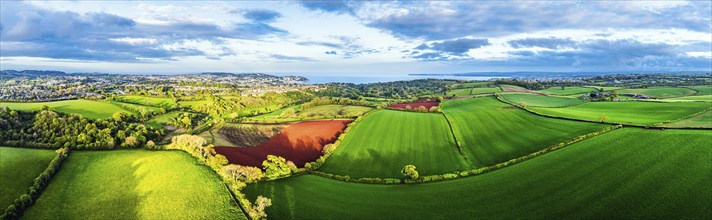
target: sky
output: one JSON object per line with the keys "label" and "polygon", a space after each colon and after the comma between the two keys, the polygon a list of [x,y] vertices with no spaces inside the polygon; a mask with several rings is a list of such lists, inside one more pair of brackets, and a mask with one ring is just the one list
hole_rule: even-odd
{"label": "sky", "polygon": [[399,1],[200,1],[0,1],[0,69],[41,69],[74,72],[145,73],[246,72],[316,74],[379,74],[535,71],[567,72],[648,71],[712,71],[712,3],[707,1]]}

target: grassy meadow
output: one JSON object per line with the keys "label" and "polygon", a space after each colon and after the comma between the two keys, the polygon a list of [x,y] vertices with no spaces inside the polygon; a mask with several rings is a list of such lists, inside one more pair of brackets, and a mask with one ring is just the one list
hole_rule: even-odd
{"label": "grassy meadow", "polygon": [[165,97],[158,97],[138,96],[119,96],[114,98],[118,101],[135,104],[142,105],[167,108],[166,109],[175,107],[177,105],[175,101],[173,99]]}
{"label": "grassy meadow", "polygon": [[446,96],[450,97],[453,96],[465,96],[483,94],[489,94],[499,92],[502,90],[498,87],[492,87],[490,88],[473,88],[455,89],[448,92],[447,92]]}
{"label": "grassy meadow", "polygon": [[577,98],[569,97],[554,96],[550,96],[528,93],[502,93],[498,95],[503,99],[513,104],[518,105],[523,103],[527,106],[548,107],[563,107],[576,105],[584,103],[585,101]]}
{"label": "grassy meadow", "polygon": [[708,110],[701,114],[686,119],[663,125],[664,127],[677,128],[712,128],[712,110]]}
{"label": "grassy meadow", "polygon": [[624,128],[580,142],[562,149],[534,158],[516,165],[481,175],[446,181],[408,185],[383,185],[350,183],[307,175],[249,185],[245,190],[249,199],[255,199],[258,194],[272,198],[273,206],[267,208],[269,218],[284,219],[501,219],[694,219],[712,217],[712,184],[712,175],[708,175],[712,167],[712,148],[708,147],[712,137],[709,131],[679,130],[647,130],[632,128]]}
{"label": "grassy meadow", "polygon": [[694,95],[712,95],[712,85],[709,85],[705,86],[688,86],[687,88],[693,89],[694,90],[698,92]]}
{"label": "grassy meadow", "polygon": [[697,101],[712,102],[712,95],[697,95],[693,96],[686,96],[674,98],[664,99],[664,101]]}
{"label": "grassy meadow", "polygon": [[468,160],[476,167],[489,166],[528,154],[575,137],[605,128],[610,125],[570,121],[571,120],[554,119],[538,116],[517,108],[509,108],[510,105],[501,102],[493,97],[482,97],[478,98],[447,101],[443,103],[443,110],[453,127],[454,133],[461,145]]}
{"label": "grassy meadow", "polygon": [[79,114],[91,119],[104,119],[112,117],[113,114],[117,112],[123,112],[128,114],[132,113],[116,105],[107,102],[103,102],[88,100],[62,100],[64,101],[42,102],[21,103],[9,102],[0,102],[0,107],[8,107],[11,109],[25,111],[35,111],[46,105],[55,111],[72,114]]}
{"label": "grassy meadow", "polygon": [[353,178],[367,177],[402,178],[400,171],[406,165],[411,164],[416,166],[421,175],[441,174],[459,170],[464,170],[469,167],[463,157],[459,154],[446,120],[441,114],[419,113],[390,110],[379,110],[366,116],[352,128],[341,144],[326,161],[319,171],[341,175],[348,175]]}
{"label": "grassy meadow", "polygon": [[666,103],[660,102],[632,101],[627,101],[623,102],[590,102],[575,106],[563,108],[553,108],[529,107],[534,111],[549,115],[593,121],[599,121],[600,116],[603,114],[607,115],[606,122],[637,125],[649,125],[670,120],[675,120],[704,110],[710,107],[710,103],[696,102],[670,102]]}
{"label": "grassy meadow", "polygon": [[36,203],[27,210],[23,217],[27,219],[247,219],[233,201],[229,193],[217,175],[207,167],[199,165],[197,161],[185,152],[177,151],[114,150],[116,151],[73,151]]}
{"label": "grassy meadow", "polygon": [[544,92],[551,94],[558,95],[570,95],[586,93],[597,91],[597,89],[595,88],[587,87],[573,86],[571,87],[564,87],[564,90],[560,87],[551,87],[543,90],[539,90],[539,91]]}
{"label": "grassy meadow", "polygon": [[654,88],[628,89],[617,90],[619,94],[638,94],[650,97],[659,98],[669,98],[685,96],[694,95],[698,92],[689,88],[677,87],[656,87]]}
{"label": "grassy meadow", "polygon": [[20,148],[4,147],[0,147],[0,207],[5,208],[21,195],[27,192],[29,187],[32,185],[35,178],[46,169],[50,161],[54,158],[55,154],[54,150]]}

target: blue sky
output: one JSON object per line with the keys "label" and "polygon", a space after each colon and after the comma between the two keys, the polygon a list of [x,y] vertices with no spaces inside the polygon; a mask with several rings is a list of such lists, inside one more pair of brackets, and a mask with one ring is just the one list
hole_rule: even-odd
{"label": "blue sky", "polygon": [[363,1],[238,1],[231,2],[105,1],[83,2],[79,1],[0,1],[0,69],[48,69],[74,71],[125,73],[187,73],[209,71],[320,74],[367,74],[440,73],[498,71],[645,71],[710,70],[712,66],[712,4],[708,1],[525,1],[517,2],[495,1],[434,1],[429,2]]}

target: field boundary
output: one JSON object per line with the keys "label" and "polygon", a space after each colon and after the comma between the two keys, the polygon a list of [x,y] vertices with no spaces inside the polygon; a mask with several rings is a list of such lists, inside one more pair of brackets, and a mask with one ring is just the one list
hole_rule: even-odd
{"label": "field boundary", "polygon": [[43,172],[38,175],[34,180],[33,185],[29,187],[25,194],[20,195],[16,200],[5,209],[3,214],[0,217],[0,219],[18,219],[23,215],[24,211],[32,205],[40,197],[42,193],[47,187],[57,172],[59,172],[64,161],[70,155],[70,148],[64,147],[55,151],[56,153],[55,157],[50,162]]}
{"label": "field boundary", "polygon": [[[445,112],[442,112],[443,117],[445,117],[447,123],[451,134],[452,135],[455,142],[456,147],[457,147],[460,154],[465,160],[465,162],[469,165],[473,166],[473,164],[471,164],[469,160],[465,155],[462,146],[461,142],[457,139],[457,135],[455,133],[455,129],[452,124],[452,123]],[[476,159],[480,160],[479,158]]]}
{"label": "field boundary", "polygon": [[248,220],[252,220],[253,219],[244,208],[243,206],[236,197],[234,193],[230,189],[227,183],[223,181],[222,184],[225,188],[229,194],[233,201],[240,209],[247,218]]}
{"label": "field boundary", "polygon": [[[705,110],[688,115],[674,120],[670,120],[653,124],[652,126],[657,128],[658,127],[664,125],[673,123],[688,119],[705,113],[709,111],[712,111],[712,107],[710,107],[706,109]],[[661,127],[659,128],[679,129],[696,129],[705,130],[712,129],[712,128],[689,127]]]}
{"label": "field boundary", "polygon": [[[515,92],[514,92],[506,93],[508,94],[524,94],[539,95],[549,97],[554,97],[565,98],[567,97],[555,95],[540,94],[536,93]],[[571,105],[559,106],[551,107],[535,106],[533,107],[552,108],[564,108],[578,106],[589,102],[591,101],[585,100],[584,99],[582,103]],[[503,98],[500,101],[504,102],[508,104],[519,106],[519,104],[513,103]],[[500,97],[500,95],[502,94],[498,93],[493,94],[498,97]]]}
{"label": "field boundary", "polygon": [[601,135],[624,127],[623,125],[615,125],[604,128],[603,129],[579,136],[557,144],[551,145],[538,151],[516,158],[490,166],[461,171],[456,171],[439,175],[422,176],[417,180],[405,180],[390,178],[369,177],[357,178],[351,178],[347,175],[339,175],[317,171],[307,171],[308,174],[330,179],[348,182],[368,184],[380,184],[384,185],[403,184],[415,184],[441,181],[445,180],[462,178],[470,176],[474,176],[497,170],[509,166],[532,159],[545,154],[571,145],[580,142],[589,138]]}

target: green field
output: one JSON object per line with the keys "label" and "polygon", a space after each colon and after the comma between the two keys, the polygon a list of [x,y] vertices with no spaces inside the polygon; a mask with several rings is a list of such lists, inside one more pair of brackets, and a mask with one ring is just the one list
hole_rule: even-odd
{"label": "green field", "polygon": [[696,91],[691,89],[680,87],[658,87],[656,88],[632,89],[626,89],[618,90],[618,94],[638,94],[650,97],[659,98],[668,98],[685,96],[694,95],[697,93]]}
{"label": "green field", "polygon": [[561,87],[551,87],[543,90],[539,90],[539,91],[544,92],[551,94],[558,95],[570,95],[586,93],[597,91],[595,88],[587,87],[574,86],[572,87],[564,87],[564,89],[561,89]]}
{"label": "green field", "polygon": [[348,175],[353,178],[368,177],[395,178],[402,178],[400,171],[405,165],[411,164],[416,166],[421,175],[443,174],[449,172],[466,169],[469,167],[463,157],[459,154],[452,135],[442,114],[418,113],[389,110],[380,110],[366,116],[352,128],[341,144],[332,154],[319,170],[323,172],[342,175]]}
{"label": "green field", "polygon": [[705,86],[692,86],[686,87],[692,89],[697,91],[698,92],[694,95],[712,95],[712,85],[709,85]]}
{"label": "green field", "polygon": [[455,136],[461,143],[467,158],[474,166],[479,167],[489,166],[525,155],[584,134],[605,128],[609,125],[554,119],[538,116],[516,108],[509,108],[510,105],[501,102],[493,97],[478,98],[447,101],[443,103],[443,110],[453,127]]}
{"label": "green field", "polygon": [[237,219],[246,219],[235,204],[221,180],[209,168],[199,164],[193,157],[181,151],[114,150],[116,151],[76,151],[71,154],[36,203],[22,216],[27,219]]}
{"label": "green field", "polygon": [[182,107],[189,107],[194,109],[196,107],[204,104],[208,104],[212,102],[208,100],[198,100],[196,101],[179,101],[178,104]]}
{"label": "green field", "polygon": [[697,101],[712,102],[712,95],[698,95],[694,96],[687,96],[674,98],[664,99],[664,101]]}
{"label": "green field", "polygon": [[145,123],[147,125],[157,129],[163,129],[168,123],[171,118],[175,118],[180,114],[186,113],[182,111],[172,111],[165,114],[160,115],[153,118]]}
{"label": "green field", "polygon": [[[364,114],[369,111],[373,110],[373,107],[361,106],[337,105],[325,105],[310,107],[312,108],[302,109],[300,105],[296,105],[274,111],[269,113],[251,117],[244,119],[247,121],[272,122],[285,122],[303,120],[323,119],[344,118],[354,118]],[[283,115],[283,112],[288,109],[294,109],[297,111],[293,114]]]}
{"label": "green field", "polygon": [[625,101],[623,102],[589,102],[577,106],[562,108],[551,108],[531,107],[532,110],[544,114],[569,118],[593,121],[599,121],[599,117],[603,114],[607,115],[606,122],[637,125],[649,125],[668,120],[675,120],[704,110],[710,107],[710,103],[698,102],[671,102],[667,103],[659,102],[633,101]]}
{"label": "green field", "polygon": [[548,96],[536,94],[528,93],[502,93],[498,95],[503,99],[513,104],[518,105],[524,103],[525,106],[548,107],[560,107],[571,106],[581,104],[586,101],[576,98],[556,96]]}
{"label": "green field", "polygon": [[675,122],[663,125],[664,127],[677,128],[712,128],[712,110],[709,110],[701,114],[690,118]]}
{"label": "green field", "polygon": [[39,109],[45,105],[56,111],[66,113],[75,114],[79,114],[91,119],[104,119],[112,117],[113,114],[117,112],[123,112],[128,114],[132,113],[112,103],[87,100],[66,100],[64,101],[44,102],[24,103],[0,102],[0,107],[8,107],[11,109],[26,111],[34,111]]}
{"label": "green field", "polygon": [[173,99],[169,98],[159,97],[134,96],[133,96],[119,96],[114,98],[118,101],[142,105],[167,108],[166,109],[175,107],[176,103]]}
{"label": "green field", "polygon": [[493,87],[491,88],[476,88],[456,89],[450,91],[445,95],[447,96],[464,96],[482,94],[501,92],[501,89],[498,87]]}
{"label": "green field", "polygon": [[274,205],[267,209],[269,218],[283,219],[517,219],[706,219],[712,216],[712,184],[712,174],[712,150],[709,146],[712,136],[708,131],[670,130],[665,131],[624,128],[567,147],[500,170],[477,176],[447,181],[408,185],[382,185],[349,183],[308,175],[249,185],[245,190],[250,200],[261,194],[271,198]]}
{"label": "green field", "polygon": [[472,88],[477,87],[483,87],[494,86],[494,82],[490,81],[483,81],[479,82],[475,82],[459,83],[455,83],[451,85],[450,84],[450,88],[455,89]]}
{"label": "green field", "polygon": [[247,119],[252,121],[256,119],[263,119],[270,118],[274,119],[275,118],[279,118],[282,112],[288,109],[293,109],[296,111],[302,110],[301,109],[301,105],[292,105],[294,106],[290,106],[276,110],[272,112],[260,115],[254,116],[247,118]]}
{"label": "green field", "polygon": [[54,158],[55,154],[54,150],[35,149],[0,147],[0,207],[5,208],[21,195],[27,192],[29,187],[33,184],[33,180],[46,169],[50,161]]}

